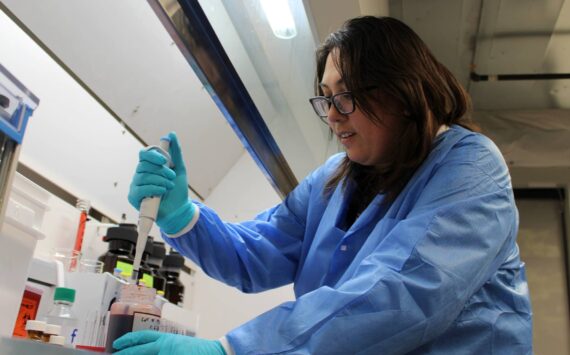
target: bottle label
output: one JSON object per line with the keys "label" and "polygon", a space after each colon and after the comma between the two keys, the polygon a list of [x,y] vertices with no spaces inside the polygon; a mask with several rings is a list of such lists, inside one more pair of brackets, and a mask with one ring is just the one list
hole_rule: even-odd
{"label": "bottle label", "polygon": [[146,313],[138,312],[133,312],[133,322],[132,331],[147,330],[151,330],[160,331],[160,317],[155,315]]}
{"label": "bottle label", "polygon": [[65,337],[65,345],[73,347],[77,344],[77,340],[79,333],[78,329],[75,324],[61,324],[61,329],[60,334]]}
{"label": "bottle label", "polygon": [[119,261],[118,260],[115,267],[121,269],[122,273],[120,273],[126,277],[124,278],[130,278],[130,277],[132,274],[133,268],[132,264],[129,264],[125,262]]}
{"label": "bottle label", "polygon": [[[115,268],[117,268],[121,269],[121,275],[123,275],[126,279],[130,279],[132,275],[133,271],[133,265],[122,261],[117,261]],[[142,277],[141,277],[144,282],[146,287],[152,288],[154,287],[153,280],[153,276],[146,273],[143,273]]]}

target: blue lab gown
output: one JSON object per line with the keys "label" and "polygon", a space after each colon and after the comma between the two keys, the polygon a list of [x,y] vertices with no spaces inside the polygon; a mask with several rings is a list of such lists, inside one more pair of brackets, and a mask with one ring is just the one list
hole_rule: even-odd
{"label": "blue lab gown", "polygon": [[489,139],[458,126],[453,126],[435,139],[432,151],[393,203],[386,207],[381,204],[383,196],[378,194],[348,230],[341,229],[351,185],[344,191],[340,186],[328,197],[323,194],[323,187],[345,154],[337,154],[303,180],[282,203],[260,214],[253,220],[240,223],[225,223],[210,209],[202,204],[199,220],[192,230],[179,238],[165,238],[168,243],[202,267],[208,275],[245,292],[257,292],[293,283],[296,299],[272,309],[228,333],[226,337],[237,354],[268,354],[283,353],[306,354],[532,354],[531,310],[524,266],[520,259],[517,245],[518,215],[507,168],[499,151]]}

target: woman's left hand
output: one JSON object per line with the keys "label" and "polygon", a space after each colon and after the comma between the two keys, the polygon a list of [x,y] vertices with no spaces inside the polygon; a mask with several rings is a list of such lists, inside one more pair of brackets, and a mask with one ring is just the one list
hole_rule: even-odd
{"label": "woman's left hand", "polygon": [[113,354],[122,355],[181,355],[185,354],[200,355],[226,355],[226,354],[220,342],[216,340],[207,340],[188,336],[146,330],[128,333],[113,342],[113,348],[120,351]]}

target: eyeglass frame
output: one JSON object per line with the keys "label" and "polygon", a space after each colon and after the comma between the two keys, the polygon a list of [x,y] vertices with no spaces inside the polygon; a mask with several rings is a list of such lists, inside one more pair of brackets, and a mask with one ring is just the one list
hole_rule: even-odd
{"label": "eyeglass frame", "polygon": [[[332,104],[338,112],[343,115],[348,115],[353,113],[356,109],[356,98],[354,94],[354,90],[350,90],[348,91],[344,91],[333,95],[329,97],[323,96],[317,96],[309,98],[309,101],[315,113],[324,123],[328,125],[328,114],[322,116],[318,114],[317,110],[313,101],[318,100],[325,100],[329,105],[329,111]],[[344,112],[340,110],[336,103],[335,98],[342,95],[346,95],[348,94],[351,100],[352,104],[352,110]],[[378,87],[375,86],[364,87],[363,91],[369,91]]]}

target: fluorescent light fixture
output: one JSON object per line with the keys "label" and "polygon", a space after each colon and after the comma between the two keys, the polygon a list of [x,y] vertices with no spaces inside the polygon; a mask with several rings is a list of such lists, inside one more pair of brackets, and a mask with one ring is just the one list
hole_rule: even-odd
{"label": "fluorescent light fixture", "polygon": [[288,4],[288,0],[260,0],[260,3],[272,30],[275,36],[282,39],[289,39],[296,36],[297,32],[291,11]]}

